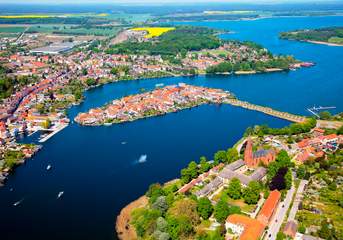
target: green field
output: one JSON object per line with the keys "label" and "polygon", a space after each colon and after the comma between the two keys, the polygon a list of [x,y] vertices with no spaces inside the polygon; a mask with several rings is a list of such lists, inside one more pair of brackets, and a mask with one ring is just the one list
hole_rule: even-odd
{"label": "green field", "polygon": [[27,28],[23,27],[0,27],[0,33],[20,33],[22,32]]}
{"label": "green field", "polygon": [[31,26],[28,32],[50,33],[62,34],[79,35],[90,35],[105,36],[109,36],[114,35],[122,28],[118,27],[108,27],[104,28],[94,27],[76,27],[73,25],[34,25],[36,26]]}

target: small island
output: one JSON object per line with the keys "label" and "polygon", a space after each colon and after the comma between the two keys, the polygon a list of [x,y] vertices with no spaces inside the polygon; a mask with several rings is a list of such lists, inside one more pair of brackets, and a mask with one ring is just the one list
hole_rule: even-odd
{"label": "small island", "polygon": [[214,89],[187,85],[183,83],[179,83],[178,85],[173,85],[155,89],[155,90],[140,94],[128,96],[118,100],[115,100],[110,104],[102,108],[92,109],[87,113],[80,113],[74,120],[82,125],[96,126],[94,125],[109,125],[113,123],[121,123],[154,116],[162,115],[167,113],[174,112],[184,109],[211,103],[219,104],[233,97],[230,93],[220,89]]}
{"label": "small island", "polygon": [[284,32],[280,33],[280,37],[283,39],[293,40],[304,41],[317,44],[323,44],[331,46],[343,46],[343,27],[327,27],[329,28],[324,28],[309,30],[309,29],[293,31],[291,32]]}

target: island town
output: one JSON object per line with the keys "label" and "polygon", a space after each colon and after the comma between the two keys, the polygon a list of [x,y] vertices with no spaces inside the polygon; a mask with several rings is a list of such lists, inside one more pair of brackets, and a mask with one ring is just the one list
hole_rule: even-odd
{"label": "island town", "polygon": [[229,93],[219,89],[213,89],[188,85],[180,82],[178,85],[168,86],[162,88],[158,88],[150,92],[129,96],[123,98],[119,100],[115,100],[110,104],[102,108],[92,109],[87,113],[80,113],[75,119],[75,121],[83,125],[95,125],[117,123],[136,120],[142,118],[150,117],[178,111],[183,109],[198,106],[207,103],[220,104],[231,96]]}

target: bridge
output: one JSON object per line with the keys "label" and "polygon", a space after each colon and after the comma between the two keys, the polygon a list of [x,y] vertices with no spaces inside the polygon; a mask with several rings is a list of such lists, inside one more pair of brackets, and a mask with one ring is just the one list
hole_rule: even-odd
{"label": "bridge", "polygon": [[301,123],[305,121],[307,117],[293,114],[272,109],[272,108],[249,103],[250,102],[243,101],[236,99],[230,99],[225,101],[225,103],[235,106],[241,107],[244,108],[251,110],[260,112],[282,119],[297,123]]}
{"label": "bridge", "polygon": [[[291,122],[297,123],[301,123],[305,121],[307,117],[293,114],[286,112],[282,112],[271,108],[249,103],[250,102],[243,101],[236,99],[229,99],[224,102],[231,105],[240,107],[255,111],[261,112],[281,119],[287,120]],[[338,121],[317,120],[317,127],[322,128],[338,129],[339,128],[343,126],[343,122],[339,121]],[[327,109],[329,107],[324,107]],[[318,109],[317,107],[316,110]]]}

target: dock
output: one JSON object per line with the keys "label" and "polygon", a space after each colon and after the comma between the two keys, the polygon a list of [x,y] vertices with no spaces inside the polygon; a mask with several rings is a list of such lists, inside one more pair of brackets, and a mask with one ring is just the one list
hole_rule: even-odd
{"label": "dock", "polygon": [[50,133],[46,136],[38,141],[41,143],[43,143],[59,132],[68,126],[68,124],[62,124],[57,127],[53,129],[51,129],[51,133]]}
{"label": "dock", "polygon": [[261,112],[265,114],[273,116],[282,119],[297,123],[301,123],[305,121],[306,121],[306,117],[293,114],[272,109],[272,108],[249,103],[250,102],[243,101],[236,99],[229,99],[224,102],[231,105],[240,107],[251,110]]}

